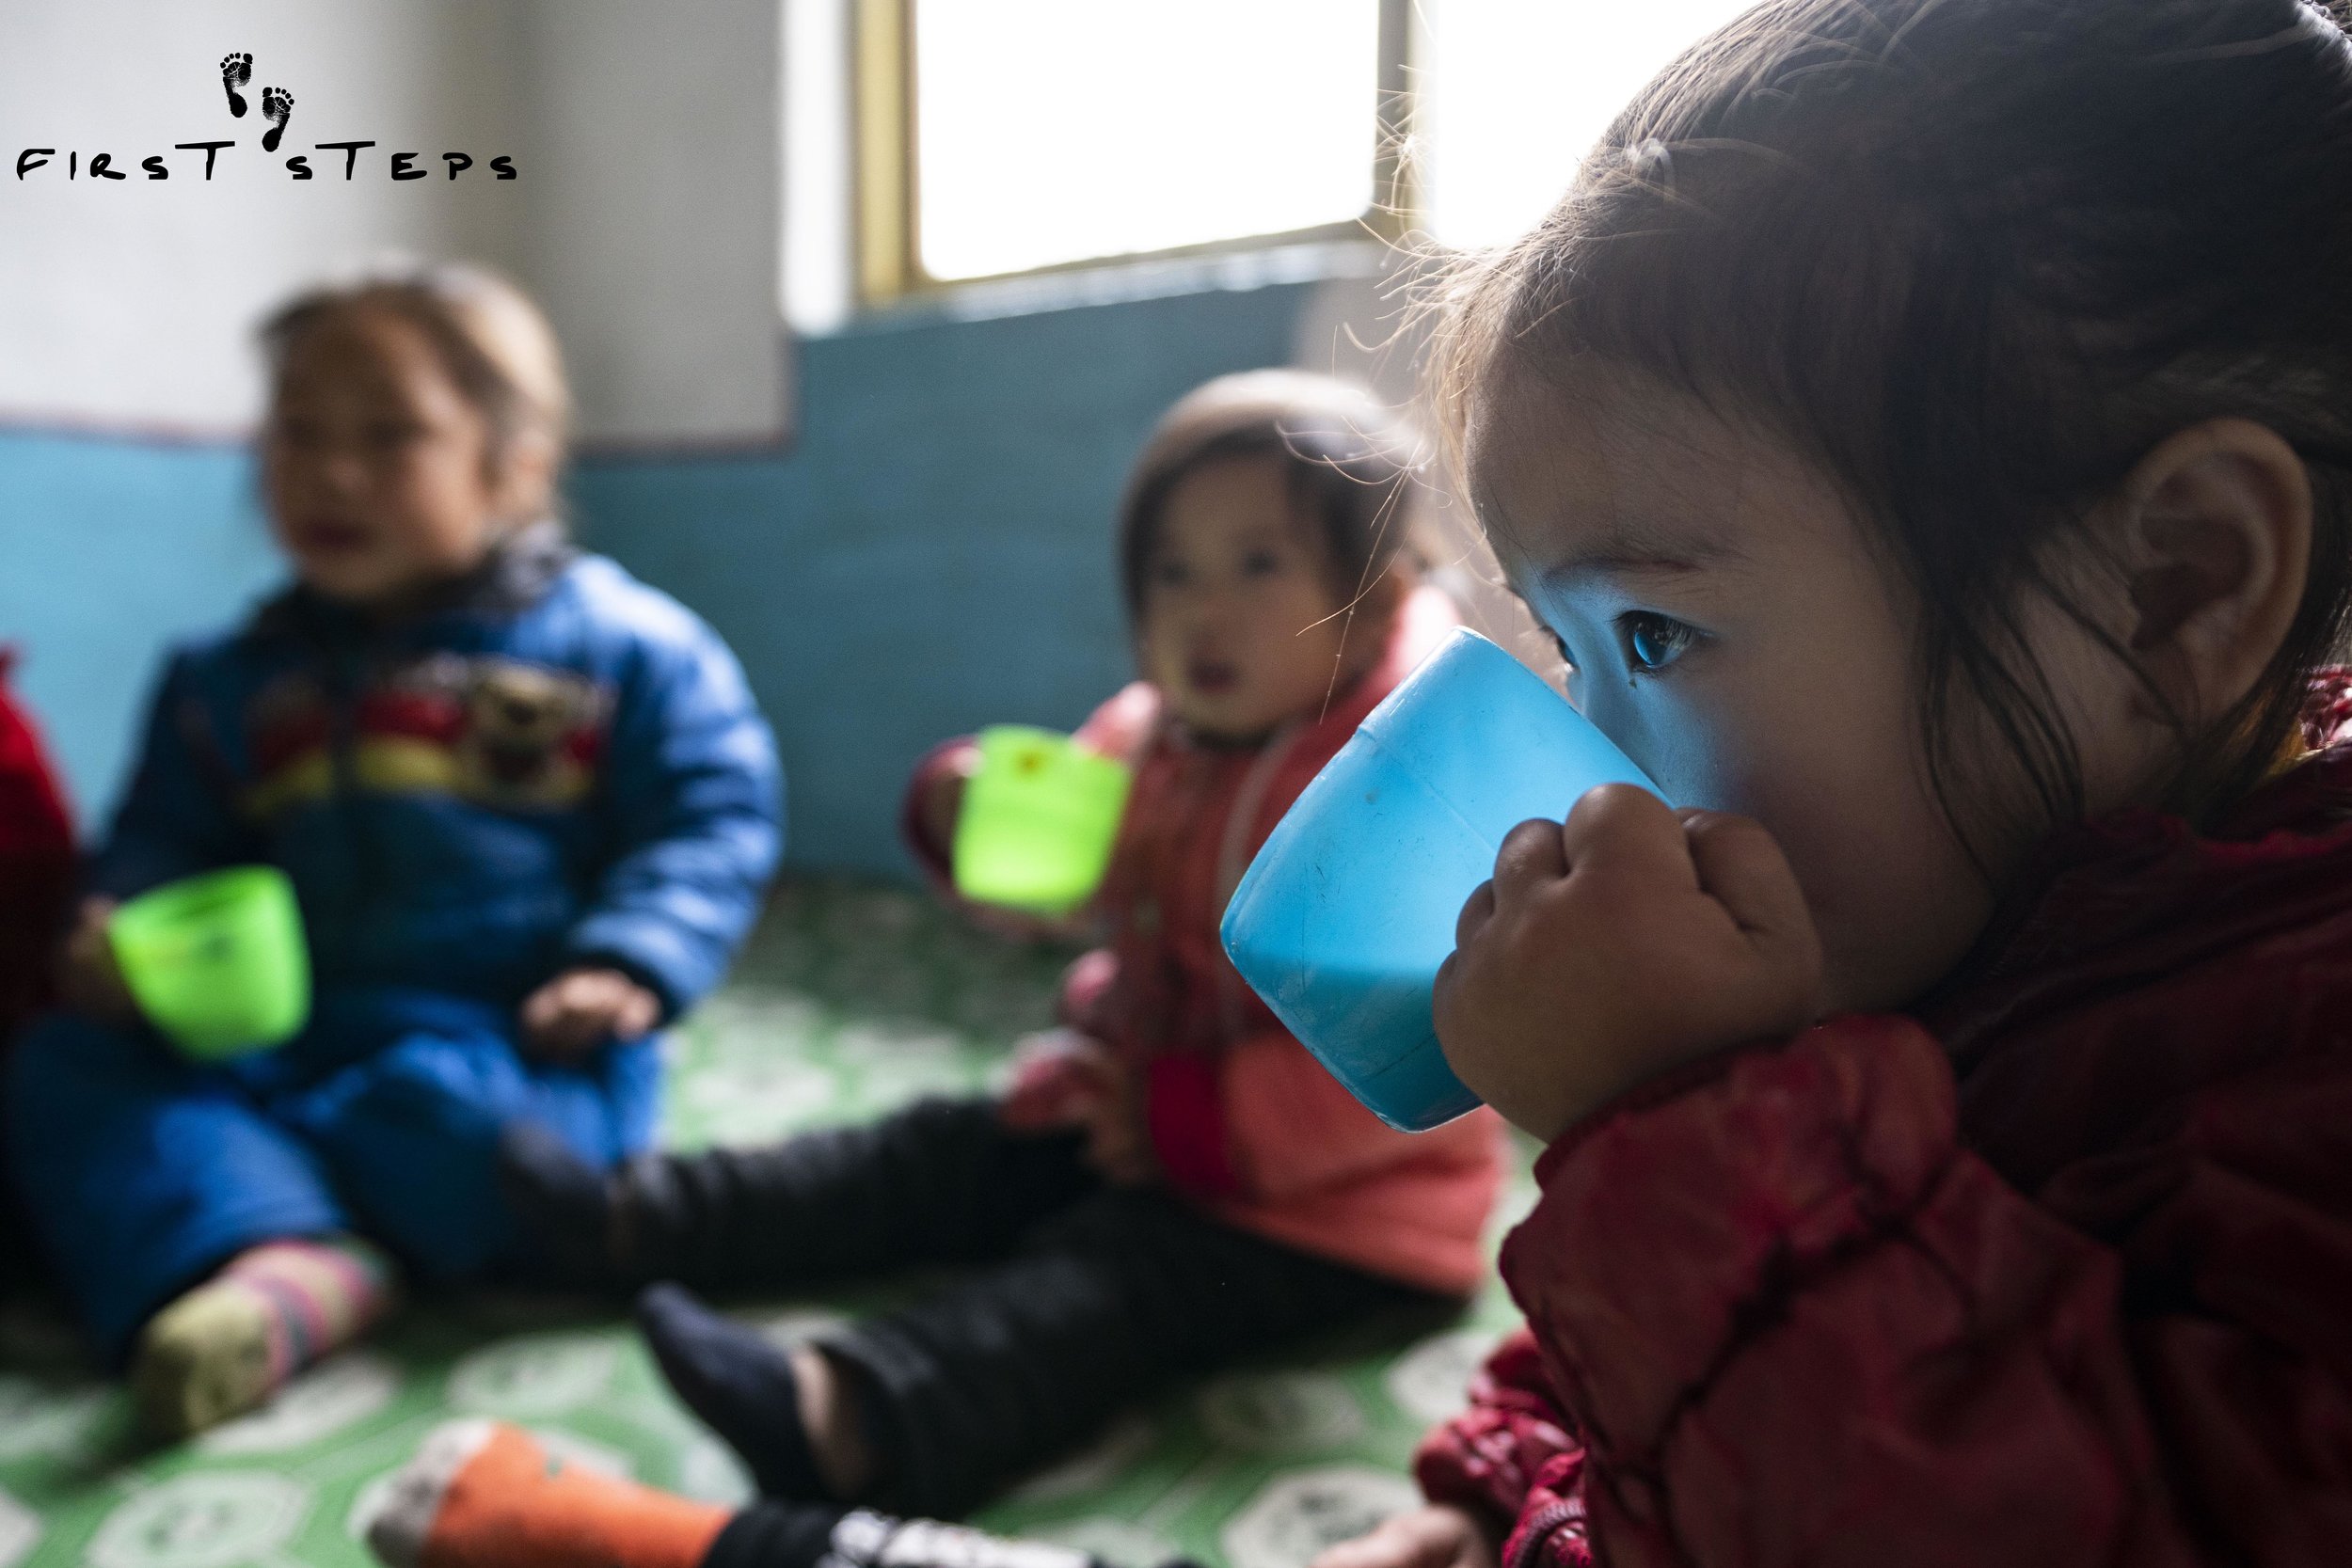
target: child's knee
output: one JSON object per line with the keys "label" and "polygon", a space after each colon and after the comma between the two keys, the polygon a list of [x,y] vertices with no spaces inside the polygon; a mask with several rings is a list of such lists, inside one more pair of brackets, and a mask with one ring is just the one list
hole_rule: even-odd
{"label": "child's knee", "polygon": [[68,1011],[50,1012],[28,1029],[7,1054],[5,1099],[12,1130],[34,1130],[60,1119],[83,1117],[93,1104],[117,1101],[146,1086],[161,1087],[168,1081],[183,1077],[186,1071],[143,1033],[93,1022]]}

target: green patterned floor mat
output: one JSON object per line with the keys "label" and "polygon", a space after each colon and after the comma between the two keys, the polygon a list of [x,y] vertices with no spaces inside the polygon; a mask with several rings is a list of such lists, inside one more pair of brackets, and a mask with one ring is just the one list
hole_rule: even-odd
{"label": "green patterned floor mat", "polygon": [[[419,1306],[367,1346],[312,1371],[262,1411],[175,1449],[138,1449],[120,1392],[89,1373],[55,1320],[21,1306],[0,1314],[0,1568],[353,1568],[370,1560],[357,1537],[384,1481],[439,1421],[480,1414],[516,1420],[575,1461],[716,1501],[748,1495],[741,1470],[668,1396],[635,1338],[611,1309],[481,1296]],[[981,1523],[1079,1545],[1128,1565],[1181,1555],[1231,1568],[1298,1568],[1325,1544],[1353,1535],[1413,1499],[1402,1468],[1422,1429],[1456,1407],[1474,1361],[1513,1319],[1497,1288],[1461,1319],[1321,1348],[1299,1363],[1251,1369],[1131,1414],[1091,1449],[1038,1476],[981,1515]],[[980,1090],[996,1079],[1015,1036],[1046,1023],[1061,955],[1016,950],[968,930],[913,893],[870,886],[810,882],[787,887],[755,937],[735,979],[676,1033],[665,1136],[676,1147],[764,1140],[797,1129],[866,1117],[923,1093]],[[745,1311],[782,1338],[812,1330],[890,1298],[875,1293],[761,1304]],[[1523,1160],[1505,1212],[1521,1212],[1530,1198]]]}

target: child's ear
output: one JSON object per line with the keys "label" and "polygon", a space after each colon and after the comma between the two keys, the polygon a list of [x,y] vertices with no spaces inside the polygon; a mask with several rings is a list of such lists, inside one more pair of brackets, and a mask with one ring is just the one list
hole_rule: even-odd
{"label": "child's ear", "polygon": [[512,436],[491,460],[491,485],[500,513],[516,521],[530,521],[548,512],[551,504],[559,459],[556,442],[543,431],[524,430]]}
{"label": "child's ear", "polygon": [[1375,622],[1386,622],[1400,613],[1421,578],[1419,563],[1408,552],[1400,552],[1394,556],[1373,582],[1367,586],[1359,609]]}
{"label": "child's ear", "polygon": [[2127,571],[2129,646],[2177,712],[2193,725],[2218,718],[2248,695],[2285,640],[2302,605],[2309,572],[2314,503],[2308,472],[2296,452],[2271,428],[2233,417],[2190,427],[2167,439],[2135,467],[2121,495],[2124,530],[2119,541]]}

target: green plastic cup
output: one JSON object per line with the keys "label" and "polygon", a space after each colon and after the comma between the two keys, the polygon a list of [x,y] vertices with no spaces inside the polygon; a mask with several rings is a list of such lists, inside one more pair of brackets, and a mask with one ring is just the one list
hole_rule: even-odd
{"label": "green plastic cup", "polygon": [[1053,731],[1009,725],[987,728],[977,736],[981,761],[966,785],[952,846],[953,877],[958,892],[970,900],[1053,916],[1067,914],[1091,898],[1107,870],[1132,781],[1131,769]]}
{"label": "green plastic cup", "polygon": [[300,1031],[307,1020],[310,999],[310,962],[298,907],[290,879],[274,866],[242,866],[166,884],[124,903],[108,927],[111,945],[130,992],[147,1018],[189,1057],[206,1062],[232,1058],[280,1045]]}

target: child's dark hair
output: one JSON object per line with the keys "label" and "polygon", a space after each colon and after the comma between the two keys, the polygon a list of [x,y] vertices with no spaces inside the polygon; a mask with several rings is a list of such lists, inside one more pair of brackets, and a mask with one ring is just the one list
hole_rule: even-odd
{"label": "child's dark hair", "polygon": [[1576,363],[1657,382],[1791,440],[1838,483],[1917,593],[1925,743],[1932,776],[1964,841],[1979,842],[1953,808],[1954,714],[1973,699],[2017,758],[2033,796],[2020,809],[2067,820],[2084,810],[2082,777],[2048,677],[2027,656],[2021,611],[2038,595],[2097,633],[2061,579],[2065,548],[2093,506],[2165,437],[2204,420],[2236,415],[2267,425],[2303,455],[2316,494],[2308,592],[2272,666],[2237,711],[2183,741],[2171,804],[2200,816],[2257,783],[2294,740],[2306,674],[2335,657],[2352,602],[2352,56],[2341,13],[2303,0],[1770,0],[1686,55],[1624,111],[1570,195],[1522,242],[1465,265],[1452,285],[1440,366],[1441,404],[1456,437],[1472,401],[1514,373],[1560,378]]}
{"label": "child's dark hair", "polygon": [[1140,619],[1150,564],[1168,499],[1186,477],[1216,462],[1267,458],[1280,464],[1295,507],[1319,527],[1339,603],[1349,604],[1376,590],[1399,558],[1409,557],[1422,443],[1410,421],[1355,383],[1295,371],[1262,371],[1220,377],[1186,395],[1161,419],[1131,475],[1119,517],[1119,562],[1122,590],[1131,619]]}
{"label": "child's dark hair", "polygon": [[300,339],[330,320],[363,311],[380,311],[412,325],[430,343],[455,388],[480,412],[489,429],[493,460],[519,436],[535,436],[550,441],[560,456],[568,430],[570,401],[560,347],[542,311],[520,289],[496,273],[470,263],[385,263],[346,280],[314,288],[287,302],[262,324],[259,337],[274,375]]}

